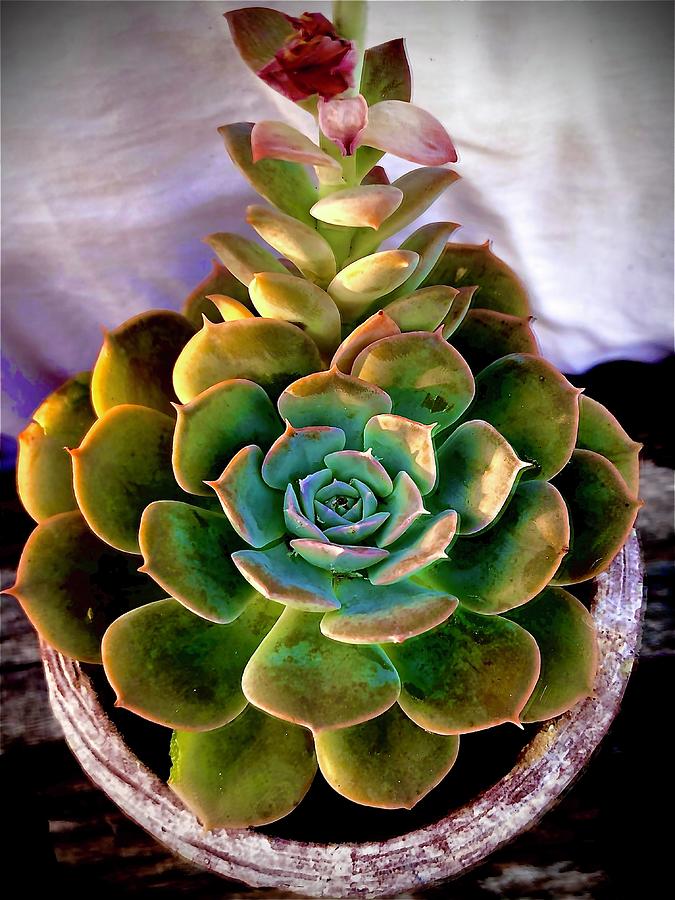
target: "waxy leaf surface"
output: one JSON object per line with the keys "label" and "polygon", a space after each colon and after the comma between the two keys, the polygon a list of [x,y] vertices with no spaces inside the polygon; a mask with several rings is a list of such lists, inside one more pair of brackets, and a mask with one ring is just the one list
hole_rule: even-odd
{"label": "waxy leaf surface", "polygon": [[579,395],[579,428],[577,438],[577,448],[598,452],[612,462],[623,478],[630,492],[637,496],[639,485],[639,455],[642,445],[632,440],[614,416],[601,404],[586,395]]}
{"label": "waxy leaf surface", "polygon": [[294,32],[293,26],[285,15],[276,10],[263,7],[250,7],[233,10],[225,14],[232,39],[242,59],[251,70],[256,73],[271,60],[282,45]]}
{"label": "waxy leaf surface", "polygon": [[399,695],[400,685],[397,673],[382,650],[375,646],[356,646],[335,641],[325,637],[320,631],[321,615],[288,608],[283,614],[252,657],[244,672],[242,687],[247,699],[256,706],[280,718],[309,727],[315,732],[359,723],[375,717],[393,705]]}
{"label": "waxy leaf surface", "polygon": [[312,783],[317,767],[312,738],[306,730],[269,716],[250,706],[233,721],[219,729],[206,732],[174,732],[171,745],[172,770],[169,785],[185,804],[192,809],[207,830],[223,828],[235,829],[267,824],[287,815],[300,803]]}
{"label": "waxy leaf surface", "polygon": [[292,383],[279,397],[278,406],[280,415],[295,428],[322,425],[338,426],[344,432],[348,449],[361,449],[363,429],[367,421],[374,415],[391,412],[391,399],[384,391],[359,379],[344,374],[335,367],[328,371],[315,373]]}
{"label": "waxy leaf surface", "polygon": [[398,207],[404,197],[400,189],[390,185],[363,185],[355,188],[347,188],[330,194],[316,203],[311,210],[312,215],[320,221],[334,225],[350,227],[366,227],[377,229]]}
{"label": "waxy leaf surface", "polygon": [[401,581],[393,585],[379,586],[371,583],[368,578],[349,578],[338,582],[336,592],[342,608],[326,614],[321,623],[321,632],[334,640],[357,644],[370,644],[386,642],[400,642],[428,630],[446,620],[454,612],[458,600],[447,593],[431,590],[408,580]]}
{"label": "waxy leaf surface", "polygon": [[100,645],[103,634],[112,621],[132,607],[158,599],[164,593],[151,579],[137,571],[138,559],[118,552],[100,540],[91,532],[79,511],[71,511],[53,516],[38,526],[28,538],[19,563],[15,585],[6,591],[18,599],[26,614],[43,639],[65,655],[85,662],[101,663]]}
{"label": "waxy leaf surface", "polygon": [[402,332],[434,331],[443,321],[450,309],[454,299],[458,293],[455,288],[439,285],[421,289],[391,302],[384,308],[384,312],[395,321]]}
{"label": "waxy leaf surface", "polygon": [[415,268],[419,258],[416,253],[400,250],[385,250],[359,259],[348,265],[339,272],[328,286],[328,292],[333,298],[340,311],[344,321],[350,322],[366,311],[373,302],[391,291],[404,282]]}
{"label": "waxy leaf surface", "polygon": [[316,284],[291,274],[265,273],[255,277],[249,287],[252,301],[261,316],[283,320],[299,326],[311,338],[322,353],[330,357],[340,343],[341,331],[341,321],[338,309],[330,295]]}
{"label": "waxy leaf surface", "polygon": [[539,351],[535,337],[531,329],[527,318],[521,318],[490,310],[475,309],[469,310],[460,327],[453,335],[451,343],[465,358],[476,374],[493,362],[507,355],[518,353],[537,355]]}
{"label": "waxy leaf surface", "polygon": [[239,168],[257,192],[280,210],[312,226],[314,221],[308,211],[318,198],[316,190],[304,167],[300,164],[273,159],[262,159],[254,164],[251,152],[251,139],[252,123],[236,123],[220,127],[218,130],[224,140],[226,148],[232,160]]}
{"label": "waxy leaf surface", "polygon": [[524,604],[542,590],[551,580],[568,548],[570,531],[567,509],[559,492],[550,483],[533,481],[520,484],[495,527],[470,537],[460,537],[451,548],[448,559],[424,574],[425,583],[438,589],[445,589],[457,596],[464,606],[476,612],[490,614],[502,612]]}
{"label": "waxy leaf surface", "polygon": [[283,430],[283,426],[267,394],[257,383],[242,379],[231,379],[214,385],[199,394],[183,407],[177,407],[178,417],[174,436],[172,462],[176,481],[185,491],[198,495],[211,496],[211,491],[204,481],[216,479],[235,454],[246,445],[255,444],[267,449]]}
{"label": "waxy leaf surface", "polygon": [[195,333],[195,328],[180,314],[166,310],[152,310],[132,318],[113,331],[105,333],[103,344],[92,373],[91,390],[93,407],[99,417],[116,405],[131,404],[146,406],[173,416],[172,402],[176,399],[172,383],[172,373],[175,362],[184,346]]}
{"label": "waxy leaf surface", "polygon": [[419,728],[396,705],[380,716],[360,725],[322,733],[316,736],[316,751],[320,769],[329,784],[340,794],[357,803],[387,809],[410,809],[444,778],[455,762],[459,747],[459,738],[454,735],[437,735]]}
{"label": "waxy leaf surface", "polygon": [[72,451],[75,494],[80,508],[92,531],[116,549],[139,554],[138,531],[142,512],[154,500],[182,500],[189,499],[175,482],[171,464],[171,455],[174,421],[166,415],[148,407],[124,405],[114,407],[94,424],[78,449]]}
{"label": "waxy leaf surface", "polygon": [[236,234],[222,232],[209,235],[205,240],[232,273],[247,288],[257,273],[268,272],[287,273],[285,267],[268,251],[253,241]]}
{"label": "waxy leaf surface", "polygon": [[226,515],[237,534],[251,546],[259,548],[281,538],[285,532],[281,493],[272,489],[262,478],[263,451],[257,445],[250,445],[243,448],[231,459],[219,479],[208,483],[215,491]]}
{"label": "waxy leaf surface", "polygon": [[[373,252],[379,247],[381,243],[417,219],[440,195],[448,187],[460,177],[452,170],[440,167],[416,168],[398,179],[392,184],[403,192],[403,200],[395,212],[387,218],[376,232],[369,229],[358,232],[352,243],[350,259],[354,260]],[[431,281],[427,278],[427,283],[452,283],[448,282]],[[393,290],[396,286],[389,289]]]}
{"label": "waxy leaf surface", "polygon": [[490,309],[516,316],[525,317],[530,315],[529,301],[524,286],[510,267],[492,253],[489,242],[482,245],[457,244],[453,243],[448,244],[444,252],[426,280],[424,284],[448,284],[457,288],[478,285],[480,289],[474,305],[481,308]]}
{"label": "waxy leaf surface", "polygon": [[562,471],[555,482],[565,500],[569,510],[572,534],[570,548],[554,578],[555,584],[574,584],[591,578],[605,570],[624,543],[632,527],[641,504],[630,491],[615,466],[603,456],[590,450],[575,450],[568,465]]}
{"label": "waxy leaf surface", "polygon": [[429,504],[434,510],[451,508],[457,511],[460,517],[460,534],[475,534],[490,525],[500,513],[515,487],[521,475],[531,465],[520,461],[511,447],[498,431],[486,422],[477,419],[460,425],[437,451],[438,483],[436,491],[429,499]]}
{"label": "waxy leaf surface", "polygon": [[265,550],[244,550],[235,552],[232,556],[232,560],[246,580],[267,598],[301,610],[322,611],[338,608],[339,604],[333,589],[331,574],[312,565],[290,551],[284,542]]}
{"label": "waxy leaf surface", "polygon": [[420,227],[402,243],[399,249],[416,252],[420,257],[417,267],[407,281],[393,291],[387,299],[393,299],[407,295],[416,289],[425,279],[437,261],[445,246],[450,235],[459,227],[456,223],[446,222],[435,222]]}
{"label": "waxy leaf surface", "polygon": [[236,621],[227,625],[214,623],[194,614],[171,598],[145,605],[122,616],[109,627],[103,638],[102,653],[106,675],[117,695],[116,703],[162,725],[189,730],[204,731],[219,727],[234,719],[247,705],[240,686],[242,673],[251,655],[279,616],[280,608],[260,598],[252,602]]}
{"label": "waxy leaf surface", "polygon": [[433,516],[419,520],[396,542],[388,546],[389,556],[369,571],[368,575],[374,585],[391,585],[417,573],[438,560],[444,558],[448,549],[457,533],[458,517],[454,510],[447,510]]}
{"label": "waxy leaf surface", "polygon": [[541,653],[541,672],[533,692],[520,717],[522,722],[542,721],[561,714],[592,692],[596,673],[598,652],[596,634],[592,617],[580,601],[562,588],[548,588],[528,603],[508,613],[507,618],[518,623],[535,638]]}
{"label": "waxy leaf surface", "polygon": [[226,518],[220,514],[175,501],[158,501],[149,505],[144,512],[140,522],[139,543],[144,559],[143,571],[150,575],[167,593],[197,615],[220,624],[226,624],[236,619],[258,594],[241,576],[231,560],[231,553],[242,545]]}
{"label": "waxy leaf surface", "polygon": [[313,341],[296,326],[278,320],[254,318],[212,325],[207,323],[188,343],[179,357],[174,370],[174,386],[181,403],[187,403],[198,394],[217,383],[234,378],[243,378],[258,383],[275,400],[285,387],[298,378],[319,370],[322,366],[318,350]]}
{"label": "waxy leaf surface", "polygon": [[540,672],[540,654],[534,638],[517,624],[498,616],[482,616],[468,611],[460,605],[453,615],[439,627],[401,644],[386,644],[385,649],[400,674],[402,686],[399,703],[404,712],[421,727],[438,734],[458,734],[479,730],[508,722],[519,723],[521,712],[533,690]]}
{"label": "waxy leaf surface", "polygon": [[185,300],[181,312],[196,329],[202,328],[203,316],[215,323],[221,321],[222,317],[217,307],[209,298],[211,294],[227,296],[250,308],[246,287],[237,279],[219,262],[213,259],[211,271],[196,287]]}
{"label": "waxy leaf surface", "polygon": [[317,426],[298,429],[288,426],[285,432],[275,442],[266,455],[262,467],[262,476],[266,483],[272,487],[283,491],[290,482],[323,468],[323,459],[327,454],[345,449],[345,433],[339,428],[327,426]]}
{"label": "waxy leaf surface", "polygon": [[320,284],[326,284],[336,275],[336,262],[331,248],[327,241],[313,228],[288,215],[261,205],[252,205],[247,208],[246,220],[266,242],[285,257],[291,260],[308,280]]}
{"label": "waxy leaf surface", "polygon": [[380,461],[393,479],[403,470],[408,473],[424,495],[430,492],[435,485],[437,473],[435,455],[431,433],[434,426],[427,426],[396,415],[378,415],[370,419],[364,430],[364,449],[372,451],[374,456]]}
{"label": "waxy leaf surface", "polygon": [[79,444],[96,418],[90,402],[90,373],[82,373],[73,377],[46,398],[33,415],[34,420],[18,435],[17,470],[17,488],[21,501],[29,514],[35,521],[41,522],[56,514],[76,509],[77,505],[73,489],[72,468],[71,460],[65,448],[72,448]]}
{"label": "waxy leaf surface", "polygon": [[440,333],[411,332],[382,339],[363,350],[354,362],[352,374],[383,389],[392,397],[394,413],[425,424],[438,424],[440,429],[451,424],[467,409],[474,395],[474,380],[470,369],[460,354],[443,339]]}
{"label": "waxy leaf surface", "polygon": [[514,354],[503,358],[490,365],[477,376],[475,400],[464,418],[485,420],[495,427],[511,445],[520,458],[536,465],[524,478],[549,479],[558,473],[569,460],[575,443],[578,424],[578,389],[572,386],[562,374],[542,358],[525,354]]}
{"label": "waxy leaf surface", "polygon": [[378,340],[392,335],[401,333],[401,328],[381,309],[355,328],[344,340],[336,352],[331,363],[331,367],[335,367],[345,373],[351,373],[354,362],[363,349]]}

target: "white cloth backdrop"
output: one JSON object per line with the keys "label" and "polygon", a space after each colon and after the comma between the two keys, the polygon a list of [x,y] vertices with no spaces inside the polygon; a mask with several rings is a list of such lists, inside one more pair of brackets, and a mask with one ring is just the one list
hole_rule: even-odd
{"label": "white cloth backdrop", "polygon": [[[146,307],[175,307],[210,268],[210,251],[199,239],[215,230],[235,230],[251,235],[242,214],[255,195],[228,159],[215,127],[234,120],[284,119],[312,134],[311,118],[256,80],[233,51],[223,13],[243,3],[200,2],[3,3],[3,313],[4,433],[16,434],[43,395],[70,374],[93,365],[100,341],[100,326],[113,327]],[[576,373],[609,358],[659,359],[672,349],[672,4],[642,2],[381,2],[371,4],[368,44],[405,35],[414,75],[414,101],[444,121],[459,150],[461,180],[424,216],[425,221],[448,219],[464,224],[456,240],[493,240],[495,251],[517,270],[530,289],[541,348],[561,369]],[[296,15],[307,9],[330,15],[329,3],[309,1],[270,4]],[[390,159],[387,166],[394,178],[411,165]]]}

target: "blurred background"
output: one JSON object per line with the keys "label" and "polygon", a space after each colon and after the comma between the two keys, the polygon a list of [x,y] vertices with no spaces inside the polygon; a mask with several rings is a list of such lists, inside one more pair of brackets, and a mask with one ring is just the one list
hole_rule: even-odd
{"label": "blurred background", "polygon": [[[457,241],[493,241],[493,250],[513,267],[529,288],[542,353],[617,415],[633,438],[644,442],[642,496],[648,503],[638,519],[650,586],[642,656],[617,723],[582,781],[541,825],[441,894],[450,897],[622,898],[658,875],[659,857],[650,825],[665,776],[665,747],[656,735],[664,713],[657,699],[675,666],[675,625],[673,613],[673,5],[668,2],[372,2],[368,45],[405,35],[414,78],[413,101],[443,121],[460,152],[459,180],[421,219],[462,222]],[[199,239],[216,230],[253,235],[242,216],[256,195],[231,164],[215,128],[234,120],[282,119],[312,135],[312,118],[254,78],[233,49],[222,13],[245,4],[216,2],[57,2],[2,2],[2,382],[4,573],[7,584],[31,522],[19,511],[13,491],[14,439],[43,397],[70,375],[93,366],[104,326],[110,328],[148,307],[176,308],[210,268],[211,250]],[[238,890],[172,859],[89,785],[62,742],[49,712],[33,633],[9,598],[3,598],[3,771],[9,774],[20,845],[40,861],[42,872],[76,896],[90,889],[141,897],[151,889],[163,896],[235,897]],[[307,9],[331,15],[329,2],[266,4],[296,15]],[[413,165],[385,157],[392,181]],[[398,245],[410,228],[384,246]]]}

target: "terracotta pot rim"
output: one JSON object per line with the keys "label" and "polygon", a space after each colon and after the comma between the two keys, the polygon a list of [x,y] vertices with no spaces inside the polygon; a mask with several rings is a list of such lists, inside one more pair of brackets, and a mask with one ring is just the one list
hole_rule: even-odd
{"label": "terracotta pot rim", "polygon": [[43,644],[42,654],[52,707],[70,747],[86,774],[132,819],[172,851],[216,874],[257,887],[270,887],[308,897],[368,897],[396,895],[447,880],[480,863],[488,855],[536,822],[554,803],[584,767],[606,733],[617,712],[639,647],[643,602],[642,569],[639,545],[634,530],[607,572],[598,577],[592,612],[598,632],[600,659],[593,695],[565,714],[541,726],[509,773],[471,802],[456,809],[437,822],[386,840],[356,843],[322,844],[279,838],[251,830],[206,832],[167,785],[132,753],[104,711],[89,678],[81,670],[79,664]]}

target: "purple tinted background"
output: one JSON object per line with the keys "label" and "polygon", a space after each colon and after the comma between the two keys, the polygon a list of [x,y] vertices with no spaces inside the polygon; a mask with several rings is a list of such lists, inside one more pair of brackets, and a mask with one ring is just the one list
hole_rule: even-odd
{"label": "purple tinted background", "polygon": [[[233,230],[253,236],[243,221],[245,206],[257,197],[227,159],[216,126],[235,120],[283,119],[312,134],[312,119],[256,80],[233,51],[222,13],[242,3],[7,2],[3,4],[3,358],[3,433],[16,435],[38,402],[67,376],[94,364],[103,326],[112,327],[146,307],[176,307],[209,269],[210,251],[199,239],[213,230]],[[579,372],[600,361],[621,357],[653,361],[672,350],[672,6],[668,3],[379,3],[372,4],[368,34],[370,45],[405,34],[415,79],[414,101],[443,120],[460,151],[461,180],[421,219],[461,221],[457,241],[494,240],[494,250],[518,270],[531,292],[542,351],[566,372]],[[392,179],[412,166],[393,159],[386,164]],[[306,3],[271,4],[298,15]],[[308,6],[330,16],[330,5],[319,1]]]}

